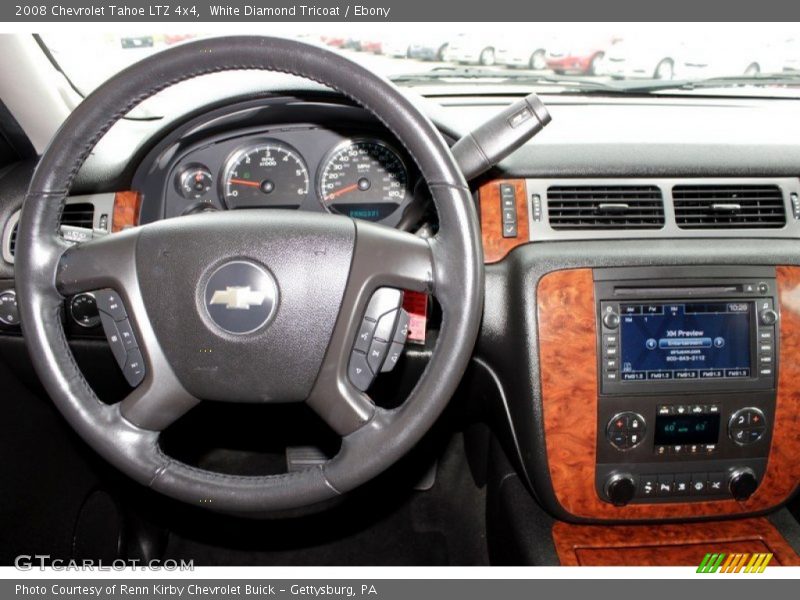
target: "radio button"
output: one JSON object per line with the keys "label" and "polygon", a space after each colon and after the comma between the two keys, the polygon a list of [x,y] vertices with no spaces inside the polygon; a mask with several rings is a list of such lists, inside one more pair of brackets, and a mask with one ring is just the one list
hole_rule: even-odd
{"label": "radio button", "polygon": [[771,341],[773,338],[773,332],[771,328],[760,328],[759,331],[759,339],[762,341]]}
{"label": "radio button", "polygon": [[618,375],[616,371],[607,371],[605,374],[605,379],[608,381],[617,381],[618,377]]}
{"label": "radio button", "polygon": [[767,294],[769,291],[769,287],[767,283],[763,282],[759,282],[758,287],[758,292],[761,294]]}
{"label": "radio button", "polygon": [[608,357],[615,357],[618,355],[618,351],[616,346],[610,346],[605,348],[605,356]]}
{"label": "radio button", "polygon": [[764,309],[759,314],[760,324],[770,326],[775,324],[778,319],[778,315],[776,311],[772,309]]}
{"label": "radio button", "polygon": [[618,342],[618,338],[617,334],[607,334],[603,336],[604,338],[604,344],[607,346],[616,346]]}
{"label": "radio button", "polygon": [[770,376],[773,374],[773,370],[770,368],[763,368],[759,370],[760,375],[765,376]]}
{"label": "radio button", "polygon": [[764,356],[760,356],[759,361],[760,359],[760,363],[765,364],[772,364],[774,358],[770,355],[766,355]]}
{"label": "radio button", "polygon": [[602,319],[605,326],[609,329],[614,329],[618,328],[620,322],[620,318],[618,314],[612,311],[605,313]]}
{"label": "radio button", "polygon": [[607,359],[605,362],[605,368],[608,370],[616,370],[618,365],[618,363],[617,359]]}

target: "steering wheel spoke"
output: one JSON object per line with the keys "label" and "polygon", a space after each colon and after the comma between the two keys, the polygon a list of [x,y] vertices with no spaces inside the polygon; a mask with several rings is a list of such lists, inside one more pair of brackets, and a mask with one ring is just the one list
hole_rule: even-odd
{"label": "steering wheel spoke", "polygon": [[138,428],[161,431],[197,404],[198,400],[185,389],[172,370],[158,342],[145,309],[139,286],[135,265],[136,230],[131,230],[69,247],[61,257],[57,274],[57,285],[60,292],[66,296],[82,292],[93,292],[99,309],[104,329],[113,353],[128,382],[135,388],[120,404],[120,414]]}
{"label": "steering wheel spoke", "polygon": [[398,319],[394,316],[401,308],[402,290],[429,292],[433,290],[433,259],[430,246],[426,240],[411,234],[367,223],[358,222],[355,246],[348,284],[324,362],[307,402],[336,432],[343,436],[348,435],[364,426],[375,415],[376,407],[365,391],[380,372],[394,345],[394,326],[381,333],[384,314],[390,323],[397,323]]}

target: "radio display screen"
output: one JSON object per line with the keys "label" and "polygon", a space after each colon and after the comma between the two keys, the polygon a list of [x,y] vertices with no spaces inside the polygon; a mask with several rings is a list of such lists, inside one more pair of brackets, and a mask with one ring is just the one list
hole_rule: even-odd
{"label": "radio display screen", "polygon": [[752,320],[755,307],[753,302],[720,302],[634,304],[620,304],[620,378],[622,382],[664,380],[734,379],[751,377],[751,342]]}

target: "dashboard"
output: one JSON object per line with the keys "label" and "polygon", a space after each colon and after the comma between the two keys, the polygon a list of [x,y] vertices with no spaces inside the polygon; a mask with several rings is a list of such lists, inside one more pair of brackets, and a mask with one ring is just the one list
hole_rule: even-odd
{"label": "dashboard", "polygon": [[[796,106],[757,101],[665,100],[547,98],[554,123],[474,184],[486,264],[486,301],[481,333],[475,352],[475,368],[504,413],[496,432],[514,451],[537,498],[553,514],[565,520],[613,521],[705,518],[759,513],[786,501],[800,480],[796,431],[800,425],[800,355],[800,272],[795,243],[800,235],[800,145],[790,142],[800,134]],[[338,97],[296,92],[229,101],[183,117],[109,149],[101,146],[79,178],[71,234],[95,235],[192,213],[246,209],[290,209],[343,215],[412,231],[437,221],[419,170],[391,133],[366,112]],[[426,112],[451,142],[507,105],[506,98],[440,98]],[[725,478],[752,474],[757,486],[744,501],[732,493],[681,495],[678,486],[698,476],[711,490],[721,472]],[[750,446],[738,443],[733,418],[760,413],[767,421]],[[82,306],[68,306],[72,339],[99,332],[81,323]],[[671,367],[672,355],[687,352],[704,357],[705,369]],[[678,419],[702,421],[705,436],[664,437],[684,427]],[[121,194],[109,190],[132,190],[137,201],[126,220],[118,220]],[[610,329],[602,319],[609,306],[623,319],[623,310],[634,310],[632,319]],[[3,254],[12,258],[13,215],[4,229]],[[633,422],[629,413],[643,418],[644,437],[629,441]],[[698,446],[711,454],[678,456],[674,447]],[[768,325],[755,319],[764,310],[775,310],[781,319]],[[669,330],[703,331],[686,335],[675,350]],[[637,312],[654,311],[662,320],[639,324]],[[709,208],[710,220],[694,227],[691,215]],[[79,206],[94,206],[81,226]],[[703,407],[684,418],[679,407]],[[622,413],[626,432],[612,430]],[[606,357],[618,335],[617,357]],[[772,335],[771,350],[759,336]],[[724,279],[722,287],[707,288],[716,279]],[[658,494],[663,476],[669,491]]]}

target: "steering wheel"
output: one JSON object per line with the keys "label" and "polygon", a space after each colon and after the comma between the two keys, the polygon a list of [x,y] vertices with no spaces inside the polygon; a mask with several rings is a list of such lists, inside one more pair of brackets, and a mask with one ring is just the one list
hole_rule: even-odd
{"label": "steering wheel", "polygon": [[[393,84],[344,57],[305,43],[266,37],[228,37],[190,43],[153,55],[119,73],[91,94],[69,116],[39,161],[23,206],[16,247],[16,283],[26,344],[40,380],[67,421],[93,449],[136,481],[170,497],[223,512],[254,515],[318,504],[347,492],[376,476],[407,452],[433,424],[453,394],[467,366],[479,329],[483,296],[483,262],[476,211],[466,182],[438,131]],[[282,72],[317,81],[344,94],[372,113],[399,139],[420,168],[438,212],[441,229],[429,240],[393,229],[340,216],[277,210],[247,210],[189,216],[156,222],[71,246],[59,236],[60,217],[75,177],[88,155],[112,125],[145,99],[178,82],[215,72],[250,69]],[[159,433],[202,400],[241,402],[306,402],[342,439],[340,451],[324,464],[281,475],[235,476],[197,468],[165,455],[159,447]],[[389,411],[378,406],[348,378],[348,364],[365,310],[381,287],[434,294],[443,310],[441,328],[427,367],[403,405]],[[90,290],[109,290],[112,307],[128,319],[143,359],[144,380],[123,400],[111,406],[100,401],[78,368],[66,339],[61,319],[64,297]],[[210,309],[209,292],[242,288],[249,276],[262,281],[255,298],[268,313],[254,328],[218,320]],[[226,302],[250,302],[233,291]]]}

